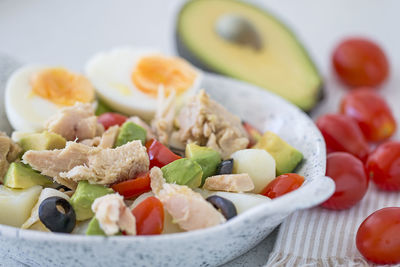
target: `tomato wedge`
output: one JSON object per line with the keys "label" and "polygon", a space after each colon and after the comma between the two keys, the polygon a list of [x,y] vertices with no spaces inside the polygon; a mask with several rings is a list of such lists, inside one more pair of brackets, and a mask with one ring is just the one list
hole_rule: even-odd
{"label": "tomato wedge", "polygon": [[301,186],[305,180],[304,177],[299,175],[295,173],[287,173],[289,174],[284,174],[279,176],[273,180],[265,187],[261,193],[261,194],[266,196],[272,199],[278,197],[295,190]]}
{"label": "tomato wedge", "polygon": [[150,139],[146,144],[147,152],[149,156],[150,164],[150,169],[156,166],[160,168],[178,159],[182,158],[174,153],[161,143],[155,139]]}
{"label": "tomato wedge", "polygon": [[249,148],[250,148],[256,144],[261,138],[263,134],[250,124],[246,122],[241,123],[248,134],[250,143],[249,141],[248,149]]}
{"label": "tomato wedge", "polygon": [[102,124],[106,130],[110,127],[115,125],[119,125],[120,126],[128,119],[126,116],[116,113],[110,112],[106,112],[108,113],[103,113],[102,115],[98,116],[98,122]]}
{"label": "tomato wedge", "polygon": [[164,209],[162,203],[155,197],[152,196],[147,198],[140,203],[132,210],[132,214],[136,217],[136,223],[137,235],[154,235],[161,234],[163,230],[164,224]]}
{"label": "tomato wedge", "polygon": [[133,179],[125,181],[112,185],[111,188],[127,199],[135,197],[140,195],[151,190],[150,184],[151,180],[150,179],[150,173],[148,172]]}

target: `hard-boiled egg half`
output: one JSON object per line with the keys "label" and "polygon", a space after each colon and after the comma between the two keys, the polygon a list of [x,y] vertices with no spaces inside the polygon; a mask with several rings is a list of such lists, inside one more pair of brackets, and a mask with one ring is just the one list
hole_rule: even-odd
{"label": "hard-boiled egg half", "polygon": [[78,102],[89,103],[94,101],[95,97],[95,92],[93,87],[89,81],[83,75],[72,72],[64,68],[38,65],[29,65],[19,69],[12,74],[7,84],[5,94],[5,104],[7,116],[14,129],[20,131],[37,131],[42,129],[46,120],[60,109],[67,106],[71,106]]}
{"label": "hard-boiled egg half", "polygon": [[117,48],[107,52],[99,53],[89,60],[86,66],[86,75],[95,87],[98,95],[105,103],[115,110],[128,115],[137,115],[149,121],[153,116],[157,107],[157,96],[159,91],[159,87],[163,86],[165,95],[169,95],[174,89],[179,100],[181,100],[189,95],[194,94],[200,85],[201,76],[201,72],[182,59],[176,57],[166,56],[154,50],[140,49],[129,47]]}

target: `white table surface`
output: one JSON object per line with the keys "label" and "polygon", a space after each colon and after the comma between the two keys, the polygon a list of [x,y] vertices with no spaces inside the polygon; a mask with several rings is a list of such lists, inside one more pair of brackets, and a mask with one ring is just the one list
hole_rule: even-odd
{"label": "white table surface", "polygon": [[[175,53],[174,32],[174,23],[176,8],[182,0],[116,0],[112,1],[102,0],[70,1],[54,0],[28,1],[0,0],[0,53],[6,53],[22,62],[62,65],[80,71],[89,57],[99,51],[122,45],[149,46],[168,53]],[[389,101],[393,108],[399,108],[400,94],[400,17],[400,0],[339,0],[331,1],[309,0],[282,0],[278,1],[266,0],[252,0],[256,4],[266,7],[285,21],[297,34],[309,51],[325,79],[326,98],[314,111],[313,116],[337,109],[337,104],[344,90],[331,73],[330,56],[333,48],[339,40],[346,36],[359,35],[368,36],[378,41],[387,52],[391,65],[392,76],[383,88],[382,93],[388,95]],[[251,251],[226,265],[227,266],[261,266],[266,264],[268,255],[272,248],[276,232]],[[8,258],[0,260],[0,266],[25,266]]]}

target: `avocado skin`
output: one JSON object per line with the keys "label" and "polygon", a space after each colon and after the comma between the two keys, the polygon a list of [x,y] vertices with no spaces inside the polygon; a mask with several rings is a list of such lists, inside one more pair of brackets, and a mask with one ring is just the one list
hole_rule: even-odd
{"label": "avocado skin", "polygon": [[21,163],[13,162],[15,163],[11,163],[6,174],[4,178],[4,185],[10,188],[17,189],[26,189],[36,185],[45,186],[49,186],[54,183],[48,178],[35,171],[28,165]]}
{"label": "avocado skin", "polygon": [[167,183],[175,183],[181,185],[185,185],[191,188],[196,188],[200,186],[202,181],[203,172],[201,166],[193,160],[187,158],[183,158],[174,161],[165,166],[161,168],[164,177]]}
{"label": "avocado skin", "polygon": [[116,141],[115,147],[118,147],[123,145],[134,140],[140,140],[143,146],[145,144],[146,138],[147,133],[145,129],[138,125],[132,122],[125,122],[121,127],[117,138]]}
{"label": "avocado skin", "polygon": [[[176,25],[174,34],[175,38],[175,48],[179,56],[185,59],[198,68],[206,72],[227,76],[230,76],[209,66],[205,63],[192,51],[190,49],[184,42],[182,37],[180,36],[179,29],[180,18],[186,7],[189,6],[190,2],[197,1],[200,0],[191,0],[186,2],[182,5],[181,9],[178,14],[175,24]],[[286,25],[274,15],[270,14],[270,16],[287,29],[292,35],[296,41],[298,45],[302,50],[305,56],[306,56],[316,72],[319,73],[319,72],[311,57],[305,48],[300,42],[297,38],[294,32]],[[308,108],[302,108],[303,111],[309,115],[311,114],[314,109],[325,97],[325,90],[322,78],[317,90],[315,97],[315,103],[312,107]],[[263,8],[259,8],[251,4],[236,0],[229,0],[252,8],[257,10],[261,10],[266,13],[271,13]],[[322,76],[319,74],[320,78]],[[259,87],[265,89],[265,88]]]}
{"label": "avocado skin", "polygon": [[65,147],[66,143],[66,139],[60,135],[55,133],[45,131],[41,133],[36,133],[30,134],[21,138],[20,143],[21,147],[22,147],[24,152],[28,151],[29,150],[46,150],[61,149]]}
{"label": "avocado skin", "polygon": [[290,145],[273,132],[267,131],[261,138],[257,144],[253,148],[261,149],[265,150],[272,155],[276,162],[276,171],[278,176],[283,174],[290,173],[296,168],[303,159],[303,154],[299,151]]}
{"label": "avocado skin", "polygon": [[91,209],[91,206],[95,199],[101,197],[105,195],[114,193],[114,191],[110,188],[105,187],[101,185],[90,184],[86,181],[79,181],[77,188],[70,200],[70,203],[74,209],[76,214],[76,220],[81,221],[86,220],[92,218],[94,214]]}
{"label": "avocado skin", "polygon": [[212,148],[199,146],[193,143],[187,144],[185,153],[186,157],[198,163],[201,167],[203,172],[202,181],[201,185],[203,185],[206,179],[211,176],[216,174],[218,166],[221,161],[221,157],[219,153]]}

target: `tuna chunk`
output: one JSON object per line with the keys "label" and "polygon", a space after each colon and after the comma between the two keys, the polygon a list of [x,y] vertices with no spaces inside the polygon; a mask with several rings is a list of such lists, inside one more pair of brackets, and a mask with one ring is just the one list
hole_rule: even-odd
{"label": "tuna chunk", "polygon": [[213,100],[202,90],[195,96],[181,110],[177,118],[177,123],[179,127],[178,136],[179,140],[184,143],[197,143],[198,145],[211,147],[221,153],[221,155],[225,160],[234,152],[238,150],[244,149],[248,146],[249,140],[246,132],[242,125],[241,120],[236,116],[227,111],[223,106]]}
{"label": "tuna chunk", "polygon": [[159,91],[158,96],[157,110],[154,118],[152,122],[152,128],[159,141],[165,145],[169,145],[169,138],[173,130],[174,118],[175,118],[176,102],[175,104],[176,96],[174,91],[167,97],[165,97],[164,92],[161,87]]}
{"label": "tuna chunk", "polygon": [[78,181],[87,180],[91,183],[105,185],[124,180],[134,177],[138,174],[147,171],[149,167],[149,160],[145,148],[140,141],[133,141],[114,149],[109,148],[105,149],[98,147],[90,147],[83,144],[72,142],[68,142],[64,149],[47,151],[29,151],[24,154],[23,159],[24,161],[43,174],[52,177],[58,182],[70,188],[75,188]]}
{"label": "tuna chunk", "polygon": [[4,177],[8,169],[10,163],[14,162],[18,157],[18,156],[22,151],[22,150],[19,145],[13,142],[5,133],[1,132],[0,133],[0,181],[3,182]]}
{"label": "tuna chunk", "polygon": [[245,174],[235,174],[219,175],[208,177],[205,181],[203,188],[207,190],[219,191],[236,192],[245,192],[250,191],[254,189],[254,184],[252,180],[248,174],[244,173]]}
{"label": "tuna chunk", "polygon": [[65,138],[69,141],[79,140],[90,139],[96,136],[101,135],[104,130],[101,124],[97,123],[97,118],[94,113],[94,110],[91,104],[87,103],[86,104],[78,103],[73,106],[61,109],[58,113],[49,118],[49,120],[45,123],[45,127],[49,132],[53,132],[59,134]]}
{"label": "tuna chunk", "polygon": [[123,197],[118,194],[108,194],[95,200],[92,205],[92,209],[95,214],[96,219],[97,219],[101,228],[106,235],[115,235],[120,231],[124,231],[130,235],[136,235],[136,221],[134,216],[130,210],[125,204],[123,200]]}
{"label": "tuna chunk", "polygon": [[88,146],[91,146],[103,148],[112,148],[118,135],[119,131],[119,127],[120,126],[116,125],[109,128],[105,131],[101,137],[97,136],[91,139],[85,139],[79,143],[84,144]]}
{"label": "tuna chunk", "polygon": [[187,231],[211,227],[225,222],[227,220],[217,210],[198,193],[195,192],[186,186],[166,183],[163,177],[162,171],[159,168],[153,167],[150,173],[152,190],[162,203],[168,212],[173,218],[173,219],[182,229]]}

